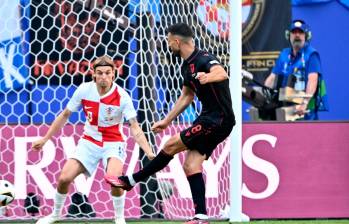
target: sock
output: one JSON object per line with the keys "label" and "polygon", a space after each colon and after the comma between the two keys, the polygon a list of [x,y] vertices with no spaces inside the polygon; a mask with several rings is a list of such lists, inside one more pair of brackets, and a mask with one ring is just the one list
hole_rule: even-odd
{"label": "sock", "polygon": [[115,212],[115,218],[124,218],[124,213],[125,197],[125,193],[121,196],[112,196],[113,203]]}
{"label": "sock", "polygon": [[133,174],[133,180],[136,182],[142,181],[143,180],[150,176],[158,171],[162,170],[173,158],[173,156],[168,154],[162,150],[160,152],[149,164],[139,171],[137,173]]}
{"label": "sock", "polygon": [[136,185],[136,181],[134,180],[133,175],[128,175],[130,176],[127,176],[130,184],[131,186],[135,186]]}
{"label": "sock", "polygon": [[207,214],[206,210],[205,193],[205,184],[203,178],[202,173],[197,173],[187,177],[191,190],[193,200],[195,209],[195,214],[201,214],[205,215]]}
{"label": "sock", "polygon": [[52,211],[53,216],[58,217],[60,216],[63,206],[65,202],[65,200],[67,196],[67,194],[62,194],[57,191],[56,191],[54,199],[54,204],[53,213]]}

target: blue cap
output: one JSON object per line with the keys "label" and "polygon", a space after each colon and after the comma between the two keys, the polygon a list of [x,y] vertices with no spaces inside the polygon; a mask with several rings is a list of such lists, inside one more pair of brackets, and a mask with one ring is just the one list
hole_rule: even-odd
{"label": "blue cap", "polygon": [[301,20],[294,20],[291,25],[289,30],[292,32],[293,30],[298,29],[304,31],[302,32],[307,32],[308,28],[307,30],[307,25]]}

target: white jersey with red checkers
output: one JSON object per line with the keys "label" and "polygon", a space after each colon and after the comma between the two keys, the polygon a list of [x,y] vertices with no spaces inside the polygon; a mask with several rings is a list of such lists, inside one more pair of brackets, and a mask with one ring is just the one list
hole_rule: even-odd
{"label": "white jersey with red checkers", "polygon": [[78,111],[81,105],[86,117],[86,122],[84,128],[84,133],[83,138],[92,142],[102,147],[104,142],[120,142],[124,141],[121,130],[124,119],[128,120],[137,116],[137,114],[133,106],[131,98],[126,91],[116,84],[114,82],[109,92],[102,96],[98,92],[95,82],[91,81],[80,85],[76,90],[67,105],[67,109],[73,112]]}

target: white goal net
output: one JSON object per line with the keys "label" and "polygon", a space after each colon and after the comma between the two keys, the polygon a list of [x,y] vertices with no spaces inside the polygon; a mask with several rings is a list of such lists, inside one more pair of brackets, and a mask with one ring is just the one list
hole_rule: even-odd
{"label": "white goal net", "polygon": [[[2,0],[0,6],[0,126],[1,146],[0,179],[7,179],[15,185],[16,195],[15,201],[6,207],[0,208],[0,219],[29,219],[49,214],[52,210],[53,198],[59,174],[67,157],[72,153],[81,134],[85,119],[82,111],[74,114],[63,129],[45,145],[43,152],[37,153],[30,149],[31,142],[45,134],[49,126],[66,104],[79,84],[91,80],[91,63],[96,57],[107,54],[113,58],[117,67],[117,83],[128,91],[138,112],[138,119],[155,151],[159,151],[164,143],[170,136],[189,125],[201,110],[200,104],[194,104],[178,117],[164,133],[155,135],[150,130],[152,123],[164,117],[171,108],[181,92],[180,61],[171,56],[166,43],[166,27],[177,22],[187,22],[195,29],[195,41],[197,46],[218,56],[224,64],[228,66],[229,52],[229,6],[227,0],[134,0],[130,1],[122,0]],[[150,218],[183,219],[193,216],[194,211],[189,186],[181,165],[185,154],[178,154],[165,169],[127,193],[125,213],[126,218]],[[64,217],[81,217],[101,219],[111,219],[114,215],[109,186],[103,179],[104,172],[101,165],[95,174],[89,178],[81,175],[73,182],[63,212]],[[229,145],[224,143],[217,148],[210,159],[204,163],[203,169],[206,182],[206,192],[208,213],[210,217],[219,218],[223,209],[229,204]],[[127,158],[124,170],[127,175],[138,170],[148,162],[130,137],[127,142]],[[127,135],[129,129],[125,128],[123,132]]]}

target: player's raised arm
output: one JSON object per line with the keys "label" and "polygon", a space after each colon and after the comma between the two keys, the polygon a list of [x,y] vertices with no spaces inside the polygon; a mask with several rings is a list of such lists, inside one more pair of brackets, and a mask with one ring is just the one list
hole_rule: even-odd
{"label": "player's raised arm", "polygon": [[196,79],[198,79],[200,83],[201,84],[205,84],[215,82],[220,82],[229,78],[229,76],[221,65],[216,65],[212,67],[211,67],[209,73],[202,72],[198,72]]}
{"label": "player's raised arm", "polygon": [[157,133],[166,129],[169,124],[181,113],[186,109],[189,104],[193,101],[194,97],[194,93],[189,87],[185,86],[183,86],[181,95],[176,102],[174,106],[164,119],[155,123],[152,127],[152,130]]}
{"label": "player's raised arm", "polygon": [[153,160],[151,159],[155,158],[155,154],[153,153],[151,148],[144,134],[144,133],[140,127],[136,118],[131,118],[129,121],[131,134],[142,149],[148,158],[148,159]]}
{"label": "player's raised arm", "polygon": [[38,140],[32,143],[32,148],[35,150],[41,150],[45,143],[56,133],[62,128],[70,116],[72,112],[66,108],[67,109],[64,109],[54,121],[51,125],[45,136]]}

